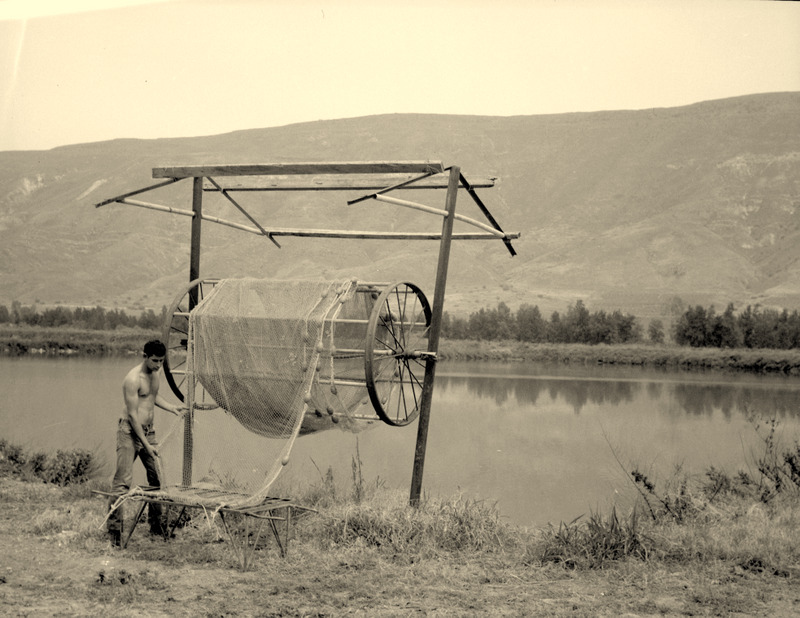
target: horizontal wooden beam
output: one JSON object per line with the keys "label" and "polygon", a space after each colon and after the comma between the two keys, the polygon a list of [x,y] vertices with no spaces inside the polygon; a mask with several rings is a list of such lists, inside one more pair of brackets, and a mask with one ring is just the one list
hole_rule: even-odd
{"label": "horizontal wooden beam", "polygon": [[442,162],[420,161],[401,161],[397,162],[321,162],[254,164],[213,165],[159,167],[152,170],[153,178],[179,178],[217,176],[268,175],[361,174],[391,174],[406,173],[419,174],[428,172],[441,174],[444,170]]}
{"label": "horizontal wooden beam", "polygon": [[[358,239],[399,240],[441,240],[442,233],[408,232],[391,232],[311,229],[283,228],[262,228],[250,226],[203,214],[202,220],[207,221],[258,235],[269,236],[304,237]],[[186,216],[194,217],[193,211],[140,201],[128,198],[122,198],[118,203]],[[485,233],[453,233],[453,240],[485,240],[498,238],[495,234]],[[520,233],[505,233],[503,238],[514,239],[520,238]]]}
{"label": "horizontal wooden beam", "polygon": [[[412,178],[416,174],[378,175],[358,175],[354,174],[345,176],[337,175],[291,176],[244,176],[227,179],[218,179],[217,182],[224,191],[251,191],[255,192],[272,191],[324,191],[328,190],[349,191],[373,191],[396,185]],[[444,175],[434,175],[398,188],[398,190],[417,189],[447,189],[448,177]],[[495,186],[495,178],[483,177],[469,179],[469,186],[473,188],[490,188]],[[204,179],[204,191],[219,191],[210,180]],[[459,188],[467,188],[462,183]]]}

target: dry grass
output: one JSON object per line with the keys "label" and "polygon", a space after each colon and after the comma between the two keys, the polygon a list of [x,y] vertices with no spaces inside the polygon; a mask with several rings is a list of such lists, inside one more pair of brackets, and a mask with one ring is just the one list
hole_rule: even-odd
{"label": "dry grass", "polygon": [[[315,498],[318,512],[297,517],[289,557],[281,558],[270,536],[260,541],[250,572],[239,572],[236,558],[216,525],[199,514],[169,542],[146,535],[146,526],[139,526],[126,551],[111,550],[102,527],[106,502],[81,486],[65,487],[0,478],[5,520],[0,527],[0,550],[22,551],[25,557],[8,577],[24,579],[24,594],[0,597],[0,610],[25,614],[35,607],[46,613],[76,606],[93,615],[257,614],[282,615],[326,614],[403,615],[410,613],[458,615],[525,615],[714,614],[781,615],[800,606],[800,592],[794,593],[800,572],[799,503],[796,496],[782,496],[766,504],[734,494],[718,492],[710,502],[698,488],[693,514],[680,521],[670,517],[650,518],[640,507],[636,513],[593,514],[588,518],[547,530],[529,530],[507,524],[495,506],[457,496],[424,498],[419,509],[408,506],[405,492],[389,490],[378,481],[335,494],[324,478],[297,498]],[[40,598],[51,604],[43,609]]]}

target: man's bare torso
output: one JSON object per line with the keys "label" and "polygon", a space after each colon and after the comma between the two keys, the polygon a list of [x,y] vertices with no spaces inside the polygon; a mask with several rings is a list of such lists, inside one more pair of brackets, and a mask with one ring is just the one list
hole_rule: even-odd
{"label": "man's bare torso", "polygon": [[[138,395],[138,413],[141,424],[145,426],[153,423],[154,417],[155,400],[159,389],[159,380],[157,371],[148,371],[144,362],[132,369],[127,375],[124,382],[130,387],[135,387]],[[128,418],[127,409],[124,412],[124,418]]]}

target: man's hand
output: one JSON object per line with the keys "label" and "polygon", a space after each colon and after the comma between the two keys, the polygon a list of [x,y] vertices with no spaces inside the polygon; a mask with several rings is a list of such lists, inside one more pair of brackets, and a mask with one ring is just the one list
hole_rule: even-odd
{"label": "man's hand", "polygon": [[149,444],[149,448],[151,456],[155,458],[157,458],[160,456],[156,447],[156,445]]}
{"label": "man's hand", "polygon": [[181,417],[188,411],[188,407],[184,406],[174,406],[173,410],[172,411],[174,415]]}

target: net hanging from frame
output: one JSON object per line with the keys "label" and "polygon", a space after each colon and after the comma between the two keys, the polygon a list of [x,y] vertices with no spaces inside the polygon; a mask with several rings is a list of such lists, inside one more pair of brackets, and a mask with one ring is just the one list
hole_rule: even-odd
{"label": "net hanging from frame", "polygon": [[188,321],[187,363],[189,380],[197,384],[193,404],[213,400],[218,408],[194,410],[192,431],[183,435],[191,444],[180,444],[180,430],[162,446],[165,494],[185,476],[184,452],[191,453],[191,487],[226,490],[242,496],[234,506],[259,504],[287,461],[296,437],[336,427],[358,432],[365,424],[353,417],[368,400],[364,386],[364,359],[362,355],[333,354],[334,349],[363,349],[366,318],[374,305],[374,296],[356,293],[356,281],[282,281],[251,279],[224,279],[190,313]]}

